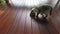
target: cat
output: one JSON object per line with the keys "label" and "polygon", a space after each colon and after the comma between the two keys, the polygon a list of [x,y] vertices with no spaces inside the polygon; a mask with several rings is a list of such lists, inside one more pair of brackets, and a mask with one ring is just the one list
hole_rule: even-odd
{"label": "cat", "polygon": [[42,5],[44,6],[36,7],[32,8],[32,10],[30,14],[30,16],[36,19],[39,18],[37,19],[42,19],[47,17],[49,13],[51,16],[52,8],[52,7],[48,5]]}

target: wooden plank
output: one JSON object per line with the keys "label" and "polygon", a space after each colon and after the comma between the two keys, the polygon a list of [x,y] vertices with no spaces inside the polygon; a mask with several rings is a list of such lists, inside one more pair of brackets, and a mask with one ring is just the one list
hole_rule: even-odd
{"label": "wooden plank", "polygon": [[[11,19],[10,19],[12,15],[11,16],[12,12],[8,12],[7,14],[9,14],[3,18],[6,18],[2,20],[4,21],[1,21],[1,25],[0,28],[1,26],[0,30],[2,34],[5,34],[8,28],[6,28],[10,26],[8,25],[11,23],[9,23]],[[10,11],[9,9],[8,11]]]}
{"label": "wooden plank", "polygon": [[4,16],[5,17],[1,17],[0,22],[0,29],[2,26],[5,22],[3,21],[6,21],[7,15],[9,11],[8,9],[7,12]]}
{"label": "wooden plank", "polygon": [[33,19],[31,19],[32,21],[32,25],[31,23],[32,27],[32,34],[35,34],[36,30],[35,29],[35,23]]}
{"label": "wooden plank", "polygon": [[24,34],[24,30],[25,22],[26,15],[26,11],[23,7],[21,10],[21,13],[20,11],[18,15],[20,15],[19,21],[18,24],[16,31],[16,34]]}
{"label": "wooden plank", "polygon": [[47,25],[47,29],[49,33],[50,34],[59,34],[59,33],[56,29],[51,22]]}
{"label": "wooden plank", "polygon": [[26,18],[25,29],[25,34],[31,34],[31,22],[30,13],[31,9],[26,9],[26,11],[27,15],[26,13]]}
{"label": "wooden plank", "polygon": [[12,13],[12,17],[10,21],[11,24],[9,26],[9,30],[8,28],[7,34],[14,34],[15,30],[15,27],[17,26],[15,26],[17,23],[16,24],[17,20],[16,22],[18,12],[17,9],[18,8],[14,9]]}
{"label": "wooden plank", "polygon": [[[13,8],[11,7],[2,11],[6,11],[4,16],[2,18],[1,16],[0,23],[0,34],[58,34],[58,32],[54,27],[52,23],[52,25],[50,24],[45,25],[40,23],[41,22],[38,22],[30,17],[30,13],[31,9],[23,8]],[[51,17],[52,21],[53,21],[54,18]],[[55,22],[55,24],[56,24],[56,23]]]}
{"label": "wooden plank", "polygon": [[5,8],[1,8],[0,11],[0,20],[2,16],[3,17],[6,13],[6,10],[8,10],[8,8],[3,9]]}

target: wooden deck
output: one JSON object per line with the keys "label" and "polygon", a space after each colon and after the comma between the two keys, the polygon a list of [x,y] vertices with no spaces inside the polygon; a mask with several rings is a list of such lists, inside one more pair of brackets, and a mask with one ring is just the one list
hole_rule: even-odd
{"label": "wooden deck", "polygon": [[9,8],[11,7],[4,9],[5,8],[0,8],[0,34],[59,34],[59,33],[55,27],[50,23],[49,23],[46,25],[39,23],[30,17],[30,15],[31,9],[25,8],[11,8],[13,7]]}

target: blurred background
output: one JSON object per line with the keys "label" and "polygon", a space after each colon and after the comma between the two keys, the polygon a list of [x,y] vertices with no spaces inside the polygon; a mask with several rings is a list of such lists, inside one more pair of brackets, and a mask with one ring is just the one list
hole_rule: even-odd
{"label": "blurred background", "polygon": [[[60,34],[60,0],[0,0],[0,34]],[[41,24],[39,21],[39,23],[35,21],[35,20],[30,17],[31,8],[36,7],[43,5],[47,5],[46,4],[51,6],[53,8],[52,11],[52,15],[49,16],[49,23],[47,25]],[[44,22],[43,21],[43,23],[44,23]]]}
{"label": "blurred background", "polygon": [[41,5],[46,4],[51,5],[53,8],[55,6],[58,0],[8,0],[11,5],[18,7],[24,7],[22,6],[28,7],[32,7]]}

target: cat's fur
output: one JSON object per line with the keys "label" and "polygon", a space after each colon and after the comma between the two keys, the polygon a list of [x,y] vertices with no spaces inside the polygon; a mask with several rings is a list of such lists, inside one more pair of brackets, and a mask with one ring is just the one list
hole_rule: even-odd
{"label": "cat's fur", "polygon": [[[34,8],[33,7],[30,16],[34,17],[34,18],[39,18],[39,16],[38,15],[41,14],[42,16],[41,18],[44,18],[47,17],[48,13],[50,13],[50,16],[52,11],[52,7],[48,6],[48,5],[40,6],[40,7],[34,7]],[[45,14],[43,15],[43,14]],[[44,15],[46,15],[44,16]]]}

